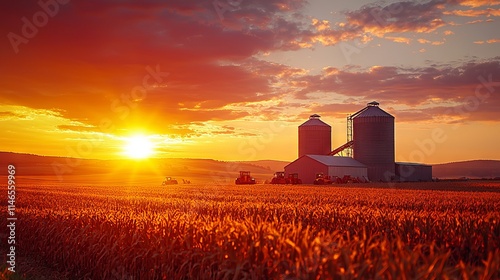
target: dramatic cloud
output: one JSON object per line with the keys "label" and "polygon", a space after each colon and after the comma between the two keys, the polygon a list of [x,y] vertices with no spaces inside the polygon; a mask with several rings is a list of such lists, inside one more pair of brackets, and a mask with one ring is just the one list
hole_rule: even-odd
{"label": "dramatic cloud", "polygon": [[[455,67],[448,66],[443,67],[410,68],[388,67],[373,67],[365,71],[361,70],[355,71],[330,68],[325,69],[321,75],[303,77],[300,84],[306,85],[302,90],[297,92],[297,98],[310,99],[313,92],[330,92],[348,97],[357,97],[357,104],[360,100],[369,101],[376,100],[387,105],[403,105],[415,108],[419,107],[418,111],[426,112],[417,119],[433,120],[430,116],[453,115],[469,120],[485,120],[496,121],[500,119],[500,114],[496,108],[500,102],[500,95],[495,93],[500,90],[500,62],[498,56],[493,62],[471,62]],[[324,112],[334,110],[342,115],[347,111],[343,108],[350,109],[354,104],[326,104],[313,107],[317,112]],[[469,114],[461,114],[465,110]]]}
{"label": "dramatic cloud", "polygon": [[[342,41],[359,39],[365,42],[370,41],[372,36],[383,38],[396,42],[410,44],[410,39],[406,37],[396,36],[393,34],[410,33],[422,33],[427,34],[447,25],[453,25],[453,22],[447,22],[444,18],[448,16],[473,17],[481,17],[486,18],[500,15],[500,10],[496,8],[484,8],[492,6],[499,5],[497,1],[430,0],[426,2],[404,1],[390,3],[378,2],[366,5],[357,10],[345,12],[346,20],[334,26],[328,21],[325,20],[313,19],[312,23],[316,30],[316,34],[312,36],[312,42],[318,42],[324,45],[335,45]],[[475,9],[459,10],[461,9],[449,10],[446,9],[452,7],[466,7]],[[454,33],[448,29],[444,34],[449,35]],[[486,19],[477,21],[480,22],[486,21]]]}
{"label": "dramatic cloud", "polygon": [[[41,17],[34,16],[44,8],[33,3],[18,2],[2,5],[4,23],[0,28],[1,34],[16,34],[2,41],[3,64],[0,74],[4,77],[0,83],[0,102],[24,106],[36,109],[57,109],[64,117],[97,127],[101,122],[111,120],[117,131],[127,126],[147,123],[164,133],[171,126],[201,121],[238,119],[248,115],[245,111],[229,110],[222,108],[229,104],[255,102],[271,99],[275,93],[268,77],[243,66],[255,54],[276,50],[290,50],[299,48],[310,32],[301,25],[300,11],[305,2],[296,0],[282,1],[243,1],[237,5],[229,6],[210,1],[187,2],[183,1],[150,1],[137,2],[133,1],[121,1],[119,6],[112,1],[71,2],[50,7],[54,13],[43,26],[35,26],[32,20],[39,21]],[[21,41],[9,38],[22,38]]]}
{"label": "dramatic cloud", "polygon": [[347,13],[347,18],[349,25],[353,25],[362,27],[364,31],[378,36],[382,36],[387,33],[400,32],[406,32],[410,31],[420,33],[427,33],[435,30],[445,24],[441,18],[443,13],[443,5],[438,1],[430,1],[425,3],[413,2],[397,2],[384,6],[376,4],[365,6],[359,10]]}
{"label": "dramatic cloud", "polygon": [[[1,4],[3,23],[0,30],[5,36],[1,46],[2,62],[0,88],[0,103],[24,106],[28,108],[50,110],[69,120],[76,121],[83,125],[58,126],[61,130],[89,131],[105,124],[116,134],[132,127],[147,126],[159,133],[179,133],[186,135],[193,132],[188,126],[194,123],[243,119],[252,116],[265,118],[278,117],[288,118],[292,114],[286,113],[296,102],[304,110],[310,109],[306,101],[315,92],[334,92],[340,95],[382,100],[396,104],[417,105],[435,97],[455,102],[461,101],[451,94],[471,92],[480,74],[498,73],[498,63],[473,63],[454,68],[410,68],[382,66],[363,71],[328,68],[320,75],[309,75],[306,69],[259,60],[254,57],[268,53],[313,48],[318,44],[329,46],[355,39],[367,44],[374,36],[409,45],[416,42],[430,46],[444,44],[442,40],[419,38],[447,25],[444,16],[498,17],[497,1],[481,1],[433,0],[425,2],[404,1],[387,4],[380,2],[363,6],[356,10],[342,12],[343,18],[340,22],[306,16],[304,11],[308,4],[305,0],[210,1],[170,1],[150,0],[139,3],[132,1],[94,1],[73,1],[48,8],[33,2],[18,1]],[[0,112],[0,118],[22,117],[8,112]],[[496,43],[497,39],[475,42]],[[452,35],[454,31],[446,30],[441,34]],[[45,10],[46,19],[39,15]]]}

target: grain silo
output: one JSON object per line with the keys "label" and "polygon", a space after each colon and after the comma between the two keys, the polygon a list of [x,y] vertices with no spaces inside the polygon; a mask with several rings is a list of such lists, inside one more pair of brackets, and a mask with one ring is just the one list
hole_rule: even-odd
{"label": "grain silo", "polygon": [[351,116],[353,128],[353,155],[354,159],[362,163],[368,167],[368,178],[372,181],[390,181],[395,174],[395,153],[394,122],[395,118],[391,115],[379,108],[379,103],[375,102],[371,102],[363,109]]}
{"label": "grain silo", "polygon": [[299,147],[298,156],[300,157],[304,155],[326,155],[331,152],[331,126],[327,124],[320,120],[320,116],[316,114],[312,114],[306,122],[299,126],[298,131],[298,135]]}

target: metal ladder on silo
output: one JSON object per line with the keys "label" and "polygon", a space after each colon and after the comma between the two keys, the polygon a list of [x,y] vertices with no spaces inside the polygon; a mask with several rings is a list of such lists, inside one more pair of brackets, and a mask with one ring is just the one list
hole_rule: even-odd
{"label": "metal ladder on silo", "polygon": [[[353,130],[352,119],[352,115],[348,115],[347,120],[347,143],[351,143],[353,140]],[[348,157],[352,157],[353,155],[353,153],[352,144],[347,147],[346,150],[346,154]]]}
{"label": "metal ladder on silo", "polygon": [[[366,110],[369,107],[366,107],[362,109],[353,114],[349,114],[347,117],[347,143],[352,143],[346,149],[346,153],[348,157],[353,157],[353,119],[362,112]],[[370,104],[374,104],[378,105],[378,103],[376,102],[367,103],[370,105]]]}

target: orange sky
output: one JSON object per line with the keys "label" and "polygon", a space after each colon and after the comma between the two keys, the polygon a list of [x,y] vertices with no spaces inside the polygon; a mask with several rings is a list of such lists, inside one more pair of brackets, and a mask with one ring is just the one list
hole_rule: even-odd
{"label": "orange sky", "polygon": [[210,158],[222,160],[252,160],[263,159],[294,160],[297,155],[297,128],[310,114],[317,113],[332,126],[332,147],[340,146],[346,141],[345,116],[365,106],[367,102],[377,100],[382,108],[396,117],[396,160],[435,163],[474,159],[500,159],[500,149],[495,148],[500,140],[500,57],[498,52],[500,1],[455,1],[399,2],[351,1],[347,3],[294,0],[219,1],[225,5],[216,6],[210,1],[147,1],[138,5],[133,1],[122,1],[119,6],[109,1],[81,1],[46,0],[44,4],[19,2],[1,4],[2,23],[0,99],[1,150],[36,154],[106,159],[123,157],[127,138],[138,133],[147,136],[154,145],[157,157]]}

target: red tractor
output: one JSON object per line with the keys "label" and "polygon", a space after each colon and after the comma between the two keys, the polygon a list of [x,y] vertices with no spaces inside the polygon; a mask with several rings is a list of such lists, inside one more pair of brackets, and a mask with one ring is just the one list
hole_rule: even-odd
{"label": "red tractor", "polygon": [[171,177],[165,177],[165,179],[162,183],[163,187],[165,185],[169,185],[178,184],[178,181],[175,179]]}
{"label": "red tractor", "polygon": [[316,178],[313,183],[316,185],[323,185],[332,184],[332,181],[330,176],[329,175],[325,175],[322,173],[317,173],[316,176]]}
{"label": "red tractor", "polygon": [[288,174],[287,183],[288,184],[302,184],[302,180],[298,178],[298,173],[290,173],[292,174]]}
{"label": "red tractor", "polygon": [[254,178],[250,176],[250,171],[240,171],[240,173],[239,177],[235,180],[235,184],[239,185],[242,184],[255,184],[256,182]]}
{"label": "red tractor", "polygon": [[275,172],[274,175],[273,179],[271,180],[271,184],[287,184],[287,179],[285,177],[285,172],[281,172],[281,171],[279,172]]}

